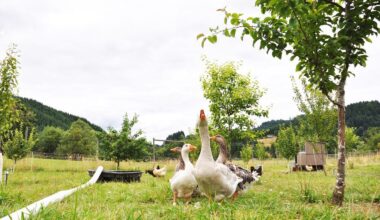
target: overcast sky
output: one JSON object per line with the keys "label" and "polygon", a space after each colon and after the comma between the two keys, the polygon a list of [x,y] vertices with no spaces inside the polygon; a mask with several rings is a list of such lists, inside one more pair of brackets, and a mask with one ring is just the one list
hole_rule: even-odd
{"label": "overcast sky", "polygon": [[[100,0],[21,0],[0,0],[0,56],[2,60],[7,47],[12,43],[17,44],[21,57],[20,62],[19,95],[25,97],[34,99],[54,108],[83,117],[104,128],[111,126],[120,128],[123,116],[127,111],[129,115],[139,114],[138,128],[142,128],[147,138],[165,138],[170,134],[180,130],[187,134],[194,129],[199,110],[203,108],[208,112],[208,102],[203,97],[199,78],[206,70],[201,59],[202,55],[219,62],[242,61],[241,73],[251,73],[267,91],[260,104],[270,108],[269,118],[254,118],[259,123],[272,119],[288,119],[299,113],[292,99],[292,90],[289,76],[294,74],[295,64],[286,59],[280,60],[272,58],[263,51],[250,47],[250,42],[242,42],[237,39],[219,38],[217,44],[202,48],[196,39],[197,33],[206,32],[209,28],[223,23],[223,15],[215,9],[226,7],[230,10],[258,15],[258,10],[254,8],[253,1],[245,0],[164,0],[160,1]],[[380,99],[379,80],[380,38],[376,38],[368,47],[369,58],[365,69],[356,69],[357,76],[348,80],[347,91],[347,104],[359,101]]]}

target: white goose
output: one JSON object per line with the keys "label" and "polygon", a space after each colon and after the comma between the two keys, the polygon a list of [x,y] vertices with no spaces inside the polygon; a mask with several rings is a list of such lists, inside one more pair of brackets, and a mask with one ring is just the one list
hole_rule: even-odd
{"label": "white goose", "polygon": [[210,139],[208,129],[208,125],[205,114],[203,110],[201,110],[199,119],[198,124],[201,140],[202,146],[200,154],[195,166],[193,173],[198,184],[200,191],[204,193],[210,200],[214,197],[215,201],[219,201],[227,197],[237,196],[237,187],[239,183],[243,181],[224,164],[215,162],[212,155],[210,144]]}
{"label": "white goose", "polygon": [[196,150],[196,147],[190,144],[184,144],[181,150],[181,156],[183,160],[184,164],[184,169],[180,169],[176,171],[174,175],[170,180],[170,185],[173,192],[173,205],[176,205],[176,202],[177,198],[181,198],[182,197],[185,199],[186,203],[190,202],[193,191],[197,188],[197,184],[196,180],[193,175],[192,172],[194,168],[191,162],[190,162],[188,153]]}

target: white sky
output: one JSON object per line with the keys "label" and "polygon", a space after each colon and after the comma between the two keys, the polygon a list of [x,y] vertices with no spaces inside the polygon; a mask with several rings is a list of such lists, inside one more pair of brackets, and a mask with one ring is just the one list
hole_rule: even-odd
{"label": "white sky", "polygon": [[[207,33],[208,28],[223,24],[223,15],[215,10],[226,6],[231,11],[258,14],[258,10],[253,7],[253,1],[243,0],[164,0],[160,1],[100,0],[0,0],[0,58],[4,57],[6,48],[12,43],[16,43],[21,53],[21,67],[19,81],[19,95],[34,99],[57,109],[86,118],[90,121],[104,128],[111,126],[120,128],[123,116],[127,112],[131,117],[135,112],[140,116],[137,127],[143,129],[147,138],[165,138],[170,134],[182,130],[187,134],[194,128],[200,108],[208,110],[208,103],[203,97],[199,78],[205,69],[201,57],[205,54],[210,60],[227,61],[243,61],[242,72],[252,74],[267,91],[262,100],[262,105],[270,107],[269,118],[255,118],[259,123],[272,119],[287,119],[299,114],[294,103],[289,75],[294,74],[295,64],[286,59],[278,60],[250,46],[250,41],[242,42],[237,39],[228,39],[221,37],[215,45],[208,44],[202,49],[195,36],[202,32]],[[376,38],[368,47],[369,58],[365,69],[358,69],[356,77],[349,79],[347,87],[347,104],[359,101],[380,100],[379,85],[380,77],[377,68],[380,56],[380,38]]]}

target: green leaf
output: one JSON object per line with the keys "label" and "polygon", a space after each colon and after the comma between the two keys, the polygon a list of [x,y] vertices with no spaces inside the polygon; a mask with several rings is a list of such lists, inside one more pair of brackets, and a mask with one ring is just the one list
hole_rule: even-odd
{"label": "green leaf", "polygon": [[223,32],[224,35],[228,37],[230,37],[230,33],[229,33],[228,29],[225,29]]}
{"label": "green leaf", "polygon": [[205,34],[201,33],[197,35],[197,40],[198,40],[203,37],[205,36],[203,35]]}
{"label": "green leaf", "polygon": [[201,43],[202,49],[204,46],[205,42],[207,39],[208,38],[203,38],[202,42]]}
{"label": "green leaf", "polygon": [[368,37],[363,38],[367,41],[367,42],[372,43],[372,40]]}
{"label": "green leaf", "polygon": [[303,68],[303,64],[301,62],[297,64],[296,69],[297,72],[301,71]]}
{"label": "green leaf", "polygon": [[292,26],[290,27],[295,28],[297,25],[297,20],[293,17],[292,16],[289,20],[289,26]]}
{"label": "green leaf", "polygon": [[230,35],[233,37],[235,37],[236,31],[236,29],[232,29]]}
{"label": "green leaf", "polygon": [[237,26],[237,24],[238,26],[240,22],[238,18],[234,17],[230,20],[231,25]]}
{"label": "green leaf", "polygon": [[206,38],[210,41],[208,42],[215,43],[217,42],[217,36],[215,35],[213,35]]}

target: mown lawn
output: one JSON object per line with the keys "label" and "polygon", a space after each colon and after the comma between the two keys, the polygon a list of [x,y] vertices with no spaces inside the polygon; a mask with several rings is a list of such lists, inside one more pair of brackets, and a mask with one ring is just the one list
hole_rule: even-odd
{"label": "mown lawn", "polygon": [[[168,182],[173,172],[176,161],[162,161],[158,164],[168,166],[169,172],[165,178],[154,178],[147,174],[143,175],[140,183],[99,183],[82,190],[74,194],[57,204],[50,205],[31,219],[380,219],[380,156],[372,157],[365,157],[351,158],[347,167],[347,186],[344,206],[340,208],[331,205],[330,200],[335,180],[334,174],[335,160],[328,160],[326,177],[323,172],[307,172],[287,173],[287,162],[282,160],[271,160],[263,161],[264,169],[264,177],[246,193],[242,195],[235,201],[227,200],[221,203],[209,203],[205,197],[193,198],[191,204],[185,206],[182,202],[174,207],[171,200],[172,196]],[[107,169],[115,169],[115,164],[111,162],[97,161],[70,161],[26,158],[17,164],[15,173],[11,175],[7,187],[1,187],[0,194],[0,216],[4,216],[35,201],[61,190],[70,188],[80,185],[89,179],[87,169],[94,168],[98,165],[102,165]],[[121,169],[143,170],[153,167],[152,163],[126,162],[121,164]],[[6,161],[5,167],[11,167],[11,161]]]}

